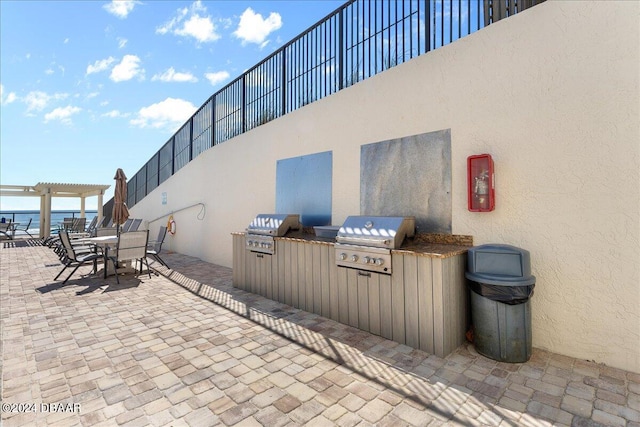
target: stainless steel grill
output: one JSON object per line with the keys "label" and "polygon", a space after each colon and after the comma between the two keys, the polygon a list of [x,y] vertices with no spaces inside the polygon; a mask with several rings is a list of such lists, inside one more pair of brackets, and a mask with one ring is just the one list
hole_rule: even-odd
{"label": "stainless steel grill", "polygon": [[290,230],[296,230],[300,228],[299,214],[258,214],[246,229],[245,238],[245,248],[250,251],[271,254],[275,254],[275,237],[279,237],[283,236]]}
{"label": "stainless steel grill", "polygon": [[399,248],[406,237],[413,237],[415,233],[415,217],[357,216],[349,216],[340,229],[336,237],[335,252],[336,264],[339,266],[383,273],[391,275],[391,249]]}

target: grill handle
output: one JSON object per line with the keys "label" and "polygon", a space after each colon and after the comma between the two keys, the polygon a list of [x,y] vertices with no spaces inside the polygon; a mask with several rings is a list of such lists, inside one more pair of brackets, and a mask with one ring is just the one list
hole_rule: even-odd
{"label": "grill handle", "polygon": [[387,246],[391,243],[391,239],[386,239],[364,238],[355,238],[343,236],[338,236],[336,239],[337,242],[344,243],[354,243],[359,244],[368,243],[380,245],[381,243]]}

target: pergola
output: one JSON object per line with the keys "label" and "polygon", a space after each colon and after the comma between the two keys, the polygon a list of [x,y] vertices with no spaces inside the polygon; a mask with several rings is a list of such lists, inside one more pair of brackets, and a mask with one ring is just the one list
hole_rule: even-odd
{"label": "pergola", "polygon": [[54,183],[44,183],[40,182],[34,186],[0,185],[0,196],[13,197],[40,197],[40,237],[49,237],[51,228],[51,197],[77,197],[81,199],[80,217],[85,217],[85,198],[94,196],[98,196],[98,223],[102,220],[102,214],[103,196],[110,185],[76,184]]}

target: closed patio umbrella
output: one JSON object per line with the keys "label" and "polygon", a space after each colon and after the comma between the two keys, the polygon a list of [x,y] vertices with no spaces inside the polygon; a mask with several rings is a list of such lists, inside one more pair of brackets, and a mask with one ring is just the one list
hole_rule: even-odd
{"label": "closed patio umbrella", "polygon": [[129,217],[128,209],[126,205],[127,191],[127,179],[122,169],[118,167],[115,177],[116,183],[114,195],[114,202],[112,214],[113,221],[116,226],[119,234],[121,224],[123,224]]}

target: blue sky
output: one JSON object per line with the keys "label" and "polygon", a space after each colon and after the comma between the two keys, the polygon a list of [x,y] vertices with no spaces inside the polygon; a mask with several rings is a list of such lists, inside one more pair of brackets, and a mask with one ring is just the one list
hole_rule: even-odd
{"label": "blue sky", "polygon": [[[0,5],[0,183],[4,185],[34,185],[39,182],[111,184],[104,202],[112,196],[115,170],[120,166],[130,178],[208,98],[236,77],[344,3],[330,0],[280,1],[34,1],[1,0]],[[24,197],[0,197],[0,210],[39,209],[39,199]],[[73,198],[53,198],[53,209],[79,209],[81,200]],[[87,198],[87,209],[97,208],[97,197]]]}

